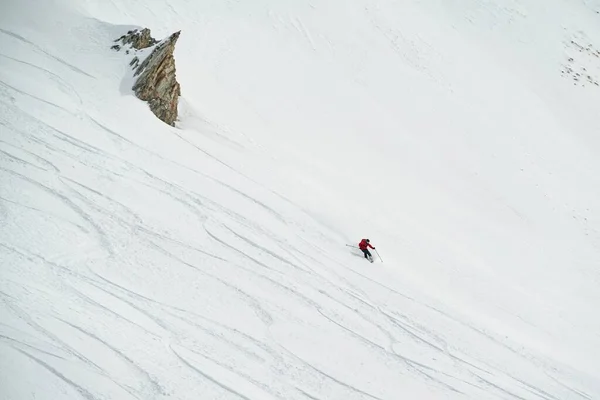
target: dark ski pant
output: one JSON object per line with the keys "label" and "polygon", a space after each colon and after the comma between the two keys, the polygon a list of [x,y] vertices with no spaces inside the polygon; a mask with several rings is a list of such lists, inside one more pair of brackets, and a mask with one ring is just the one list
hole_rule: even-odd
{"label": "dark ski pant", "polygon": [[362,249],[360,250],[364,253],[364,257],[367,259],[371,259],[372,257],[372,255],[368,249]]}

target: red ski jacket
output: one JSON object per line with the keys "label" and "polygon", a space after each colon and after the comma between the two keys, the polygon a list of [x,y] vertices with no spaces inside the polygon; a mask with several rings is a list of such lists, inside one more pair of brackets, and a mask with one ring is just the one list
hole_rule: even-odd
{"label": "red ski jacket", "polygon": [[366,239],[362,239],[360,243],[359,244],[359,248],[362,250],[367,249],[367,247],[374,249],[374,247],[367,242]]}

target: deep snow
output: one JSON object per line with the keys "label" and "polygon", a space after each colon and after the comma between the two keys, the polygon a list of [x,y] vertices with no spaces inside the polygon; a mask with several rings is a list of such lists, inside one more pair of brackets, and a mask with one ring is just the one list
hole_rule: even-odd
{"label": "deep snow", "polygon": [[[600,3],[592,1],[398,1],[386,0],[273,1],[47,1],[21,0],[2,5],[0,23],[0,398],[5,399],[492,399],[600,399],[600,211],[600,122],[597,117],[600,89]],[[175,57],[182,90],[181,119],[175,129],[159,122],[130,91],[129,56],[109,50],[112,41],[133,27],[150,27],[157,38],[182,30]],[[367,263],[344,246],[369,236],[386,262]]]}

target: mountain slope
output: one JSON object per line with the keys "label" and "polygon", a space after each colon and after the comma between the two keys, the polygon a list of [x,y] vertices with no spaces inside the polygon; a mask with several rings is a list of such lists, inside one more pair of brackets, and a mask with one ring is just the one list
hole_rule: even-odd
{"label": "mountain slope", "polygon": [[[369,1],[347,2],[189,2],[181,0],[152,5],[132,0],[100,2],[57,0],[41,4],[29,0],[8,5],[0,17],[0,256],[1,264],[0,385],[2,398],[103,398],[388,399],[518,398],[525,399],[591,399],[600,395],[597,361],[600,357],[599,285],[599,123],[594,114],[599,100],[600,58],[599,6],[592,2]],[[112,41],[133,27],[150,27],[157,38],[182,29],[176,52],[178,79],[182,84],[181,119],[175,129],[160,122],[130,91],[129,57],[109,50]],[[368,264],[345,246],[369,235],[386,262]]]}

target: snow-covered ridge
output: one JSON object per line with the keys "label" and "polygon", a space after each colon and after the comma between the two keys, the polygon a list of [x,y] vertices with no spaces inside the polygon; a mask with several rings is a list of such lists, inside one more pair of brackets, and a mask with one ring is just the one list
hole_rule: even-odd
{"label": "snow-covered ridge", "polygon": [[[379,1],[143,2],[136,0],[23,2],[7,5],[0,15],[0,355],[0,399],[56,399],[218,399],[591,399],[599,397],[600,321],[597,317],[600,254],[598,89],[592,82],[576,86],[570,74],[586,70],[594,81],[600,30],[594,2],[487,1]],[[132,92],[132,71],[122,53],[110,50],[114,40],[131,29],[148,26],[158,38],[182,30],[175,52],[178,79],[183,87],[178,127],[165,126]],[[348,249],[363,237],[369,237],[386,262],[369,264]]]}

